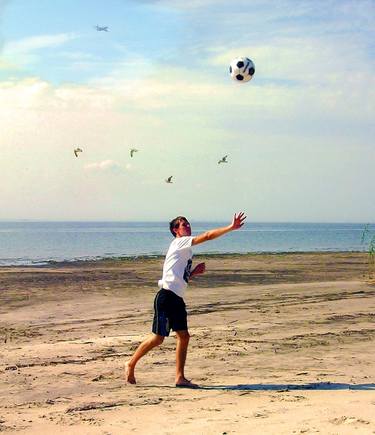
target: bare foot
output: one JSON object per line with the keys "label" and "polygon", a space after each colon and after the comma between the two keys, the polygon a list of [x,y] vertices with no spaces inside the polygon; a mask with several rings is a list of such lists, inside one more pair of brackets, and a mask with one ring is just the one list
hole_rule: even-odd
{"label": "bare foot", "polygon": [[183,378],[176,381],[176,387],[183,388],[190,388],[194,389],[195,388],[199,388],[199,385],[193,383],[189,380],[185,378]]}
{"label": "bare foot", "polygon": [[136,384],[136,380],[134,374],[134,368],[131,367],[128,361],[125,364],[125,376],[127,383],[134,384]]}

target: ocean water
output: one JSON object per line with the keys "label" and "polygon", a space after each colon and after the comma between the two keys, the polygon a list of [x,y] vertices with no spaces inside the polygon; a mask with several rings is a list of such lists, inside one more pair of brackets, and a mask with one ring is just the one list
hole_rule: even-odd
{"label": "ocean water", "polygon": [[[0,265],[27,265],[66,261],[93,260],[105,258],[164,255],[172,239],[167,222],[23,222],[17,221],[7,222],[1,221],[0,226]],[[367,229],[365,243],[360,243],[366,224],[328,223],[258,223],[248,222],[241,230],[232,232],[220,238],[195,247],[193,253],[254,253],[269,252],[273,253],[288,252],[347,251],[367,251],[370,236],[375,235],[375,224],[369,225]],[[225,226],[229,222],[192,222],[192,235],[220,226]]]}

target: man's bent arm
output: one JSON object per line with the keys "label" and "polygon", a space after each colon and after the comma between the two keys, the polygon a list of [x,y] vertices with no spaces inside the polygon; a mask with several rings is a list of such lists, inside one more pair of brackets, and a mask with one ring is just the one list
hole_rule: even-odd
{"label": "man's bent arm", "polygon": [[196,245],[219,237],[231,231],[241,228],[244,223],[245,217],[243,211],[237,215],[235,213],[231,224],[225,227],[222,227],[210,230],[206,232],[194,237],[192,241],[192,245]]}

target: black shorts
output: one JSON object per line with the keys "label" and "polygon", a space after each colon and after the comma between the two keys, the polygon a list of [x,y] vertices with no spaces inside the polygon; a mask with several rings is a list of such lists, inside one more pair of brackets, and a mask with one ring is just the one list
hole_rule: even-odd
{"label": "black shorts", "polygon": [[170,290],[161,289],[155,296],[154,305],[154,316],[152,328],[152,332],[165,337],[169,335],[171,329],[175,331],[186,330],[188,329],[187,324],[187,316],[186,307],[183,299]]}

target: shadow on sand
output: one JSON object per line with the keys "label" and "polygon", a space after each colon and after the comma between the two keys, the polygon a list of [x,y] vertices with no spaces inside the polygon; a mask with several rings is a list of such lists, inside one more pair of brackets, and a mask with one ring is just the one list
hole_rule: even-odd
{"label": "shadow on sand", "polygon": [[228,385],[216,385],[208,386],[200,385],[198,389],[211,390],[222,390],[245,391],[282,391],[305,390],[375,390],[375,383],[363,384],[333,383],[329,382],[321,382],[319,383],[297,384],[250,384]]}

